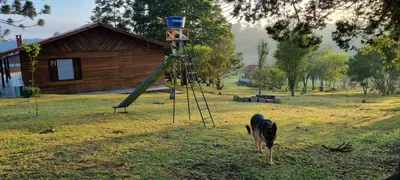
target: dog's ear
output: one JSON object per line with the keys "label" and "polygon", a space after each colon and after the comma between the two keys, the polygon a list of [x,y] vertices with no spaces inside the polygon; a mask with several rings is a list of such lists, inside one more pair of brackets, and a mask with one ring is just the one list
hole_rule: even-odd
{"label": "dog's ear", "polygon": [[272,127],[272,131],[275,135],[277,131],[277,128],[276,123],[273,123]]}

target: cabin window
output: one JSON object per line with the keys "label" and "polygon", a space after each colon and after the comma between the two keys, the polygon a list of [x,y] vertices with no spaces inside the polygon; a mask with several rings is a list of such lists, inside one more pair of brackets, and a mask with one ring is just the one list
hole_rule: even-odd
{"label": "cabin window", "polygon": [[49,61],[49,68],[50,80],[53,81],[76,80],[78,80],[82,79],[81,66],[81,64],[80,59],[55,59]]}

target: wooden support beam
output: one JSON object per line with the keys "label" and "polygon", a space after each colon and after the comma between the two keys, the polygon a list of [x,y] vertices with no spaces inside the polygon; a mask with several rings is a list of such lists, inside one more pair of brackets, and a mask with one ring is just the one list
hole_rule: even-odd
{"label": "wooden support beam", "polygon": [[9,79],[11,79],[11,74],[10,70],[9,57],[6,57],[5,61],[6,69],[6,81],[8,82]]}
{"label": "wooden support beam", "polygon": [[4,75],[3,66],[3,58],[0,58],[0,69],[2,84],[2,86],[5,87]]}
{"label": "wooden support beam", "polygon": [[169,41],[177,41],[181,40],[185,41],[189,40],[189,30],[187,29],[166,29],[166,40]]}

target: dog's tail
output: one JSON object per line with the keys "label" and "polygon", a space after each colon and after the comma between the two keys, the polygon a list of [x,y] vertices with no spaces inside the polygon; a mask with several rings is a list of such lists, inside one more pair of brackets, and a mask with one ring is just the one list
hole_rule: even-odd
{"label": "dog's tail", "polygon": [[250,126],[246,125],[246,127],[248,134],[252,134],[252,130],[251,130]]}

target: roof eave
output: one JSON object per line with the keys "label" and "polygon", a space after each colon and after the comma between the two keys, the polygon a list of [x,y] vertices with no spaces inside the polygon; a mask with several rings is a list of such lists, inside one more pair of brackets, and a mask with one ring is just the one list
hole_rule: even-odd
{"label": "roof eave", "polygon": [[[97,22],[87,26],[83,26],[75,30],[73,30],[69,32],[63,33],[57,36],[55,36],[36,42],[42,45],[48,43],[64,38],[70,36],[74,35],[87,30],[90,29],[100,26],[104,27],[111,30],[136,38],[147,41],[160,46],[165,49],[170,48],[170,45],[156,40],[150,39],[148,39],[143,36],[142,36],[127,32],[123,30],[115,28],[105,24],[99,23],[101,22]],[[18,47],[7,51],[1,52],[0,53],[0,57],[7,55],[11,53],[18,52],[22,50],[22,47]]]}

